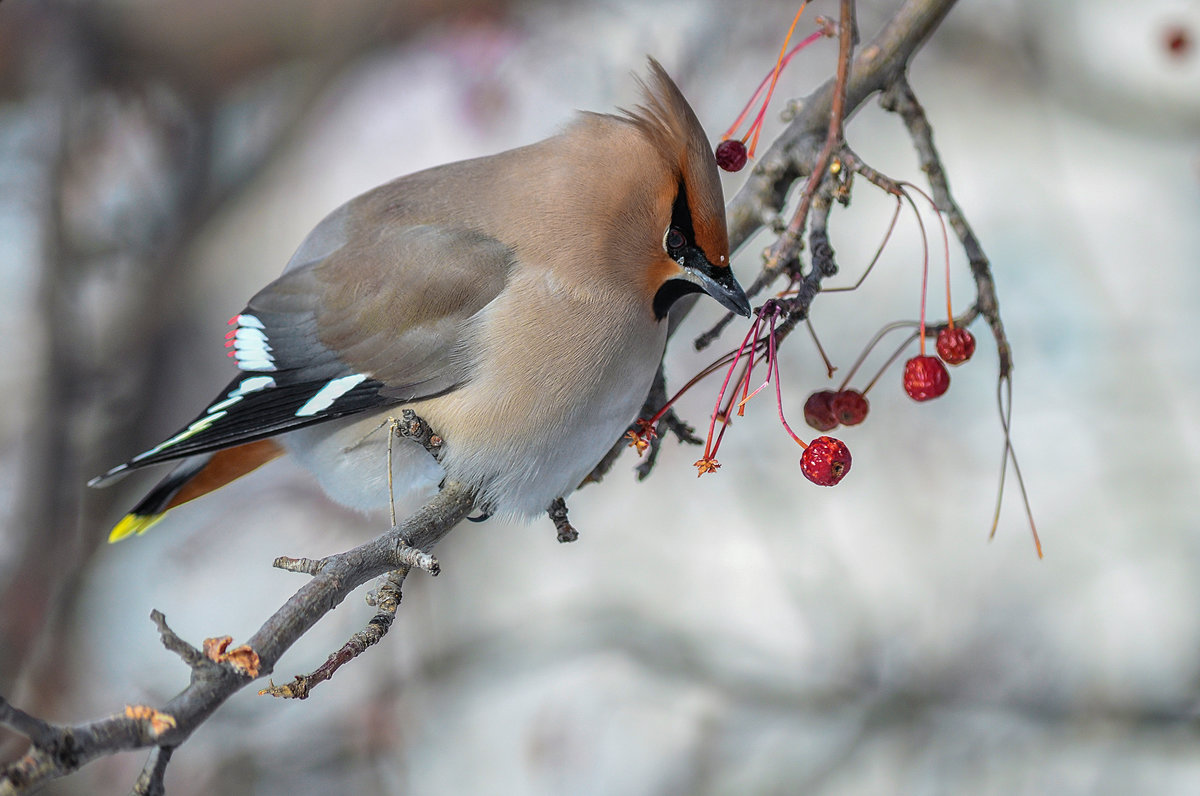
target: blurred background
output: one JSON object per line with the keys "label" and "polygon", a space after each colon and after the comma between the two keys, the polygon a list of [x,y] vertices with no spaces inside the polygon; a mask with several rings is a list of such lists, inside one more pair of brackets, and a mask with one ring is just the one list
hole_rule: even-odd
{"label": "blurred background", "polygon": [[[607,478],[569,501],[580,541],[560,546],[550,523],[463,525],[438,548],[443,575],[410,579],[392,634],[300,704],[239,692],[171,760],[169,793],[587,794],[1200,793],[1197,711],[1200,688],[1200,371],[1195,344],[1200,267],[1200,2],[978,0],[958,6],[915,59],[910,80],[928,111],[955,194],[991,258],[1016,362],[1014,436],[1047,557],[1037,560],[1015,484],[1009,482],[997,537],[987,543],[1004,443],[995,401],[996,350],[979,324],[980,350],[941,400],[917,406],[903,394],[895,367],[872,389],[869,421],[845,432],[855,469],[835,490],[809,485],[765,395],[726,435],[720,473],[696,480],[693,451],[668,442],[651,479],[637,484],[628,453]],[[226,383],[225,320],[278,272],[311,226],[348,198],[405,172],[535,141],[560,129],[575,109],[606,110],[638,101],[633,77],[652,53],[677,78],[715,142],[772,63],[796,6],[781,2],[418,0],[8,0],[0,6],[0,405],[0,692],[28,711],[69,724],[171,697],[188,682],[185,667],[159,644],[148,612],[157,607],[184,638],[248,637],[303,581],[269,567],[274,556],[333,554],[377,534],[384,524],[331,505],[302,470],[280,460],[211,498],[185,506],[145,537],[110,548],[104,536],[161,473],[144,474],[105,491],[84,490],[85,480],[172,433]],[[921,257],[915,222],[906,216],[875,273],[858,292],[819,296],[812,318],[841,377],[878,326],[917,314]],[[845,282],[853,282],[883,235],[893,204],[863,182],[829,224]],[[848,141],[869,164],[900,180],[920,177],[902,125],[871,102],[848,124]],[[357,593],[282,659],[276,680],[313,669],[373,614]],[[126,793],[147,755],[139,751],[101,760],[45,790],[52,794]],[[804,96],[833,73],[835,43],[818,42],[786,71],[763,137],[778,133],[786,98]],[[815,349],[797,334],[784,350],[784,398],[795,426],[807,393],[830,385]],[[675,386],[741,337],[743,326],[702,354],[689,342],[719,316],[711,301],[690,315],[667,356]],[[681,402],[683,416],[703,424],[718,386],[712,383]],[[862,32],[869,38],[896,3],[860,2]],[[954,251],[954,297],[965,308],[972,291],[961,253]],[[766,238],[744,247],[735,268],[748,283]],[[724,176],[728,198],[745,175]]]}

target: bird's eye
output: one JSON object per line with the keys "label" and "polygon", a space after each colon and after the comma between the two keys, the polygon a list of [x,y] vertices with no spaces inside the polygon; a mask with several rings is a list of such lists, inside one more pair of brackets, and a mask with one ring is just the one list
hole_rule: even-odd
{"label": "bird's eye", "polygon": [[678,229],[674,227],[670,227],[667,231],[664,240],[665,248],[669,252],[681,249],[686,245],[686,240],[682,232]]}

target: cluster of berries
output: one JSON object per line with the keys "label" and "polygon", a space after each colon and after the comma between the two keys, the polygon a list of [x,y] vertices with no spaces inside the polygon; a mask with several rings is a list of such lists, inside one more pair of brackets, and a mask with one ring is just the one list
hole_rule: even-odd
{"label": "cluster of berries", "polygon": [[[937,343],[938,357],[919,355],[908,360],[903,373],[903,389],[913,400],[923,402],[939,397],[948,390],[950,378],[943,361],[954,366],[967,361],[975,350],[974,336],[965,328],[948,326],[939,333]],[[854,389],[843,388],[839,390],[819,390],[810,395],[803,406],[806,423],[815,430],[823,432],[833,430],[840,425],[853,426],[861,424],[869,414],[870,404],[864,393]],[[820,485],[835,485],[849,468],[850,456],[845,444],[834,438],[822,436],[809,445],[801,461],[802,472],[811,481]]]}
{"label": "cluster of berries", "polygon": [[[808,444],[793,432],[785,417],[778,376],[775,324],[782,308],[772,300],[758,310],[754,324],[739,348],[697,375],[650,420],[641,420],[627,435],[641,454],[649,445],[657,422],[675,400],[704,376],[729,366],[712,414],[704,454],[695,464],[699,475],[714,472],[720,467],[715,455],[734,411],[741,416],[747,402],[774,381],[780,421],[784,429],[804,450],[800,462],[801,472],[814,484],[833,487],[848,473],[852,460],[846,444],[835,438],[821,435]],[[731,128],[724,134],[714,153],[718,167],[735,172],[744,167],[756,147],[764,116],[782,69],[798,51],[833,32],[823,20],[820,28],[790,50],[786,49],[806,2],[794,18],[774,69],[763,80]],[[927,277],[922,278],[920,354],[905,363],[903,388],[915,401],[928,401],[945,393],[949,386],[949,374],[943,362],[957,365],[969,359],[975,348],[974,338],[967,330],[954,326],[952,316],[938,337],[937,349],[941,359],[925,355],[924,340],[925,284]],[[823,390],[813,393],[804,404],[804,415],[809,426],[821,432],[862,423],[869,413],[868,386],[862,392],[844,387],[838,390]],[[765,89],[765,98],[756,117],[742,138],[731,138]],[[766,378],[757,389],[752,389],[755,365],[765,360]],[[742,372],[735,377],[740,363]]]}
{"label": "cluster of berries", "polygon": [[[838,390],[823,389],[810,394],[803,407],[806,423],[820,433],[863,423],[871,409],[866,393],[915,338],[919,343],[919,352],[904,363],[902,388],[913,401],[924,402],[943,396],[951,385],[947,365],[957,366],[972,358],[977,344],[973,334],[955,322],[950,293],[950,241],[942,211],[932,197],[911,182],[896,182],[868,169],[868,179],[897,198],[896,212],[877,253],[855,285],[831,290],[855,290],[871,272],[887,244],[906,200],[915,215],[924,248],[919,323],[897,322],[885,326],[866,347]],[[822,486],[836,486],[851,468],[851,455],[846,445],[836,438],[820,435],[807,444],[787,425],[779,380],[776,320],[789,311],[777,301],[792,293],[796,283],[757,310],[755,320],[741,347],[709,366],[684,387],[681,394],[705,376],[729,366],[712,414],[703,457],[695,463],[700,475],[718,470],[716,453],[734,411],[741,416],[748,401],[773,382],[779,418],[784,430],[804,449],[799,466],[809,481]],[[808,0],[804,1],[794,18],[773,70],[764,78],[732,126],[721,137],[713,152],[718,167],[729,172],[741,171],[754,156],[768,105],[782,69],[799,51],[823,37],[837,36],[836,26],[819,17],[817,30],[788,51],[788,44]],[[926,302],[929,272],[929,247],[924,223],[913,194],[925,198],[940,223],[945,252],[946,282],[946,322],[936,334],[936,356],[926,355]],[[861,391],[846,386],[873,347],[893,329],[917,327]],[[1022,493],[1039,557],[1043,553],[1009,437],[1010,397],[1007,411],[1001,399],[1001,418],[1005,434],[1005,466],[1001,472],[1001,496],[1007,464],[1010,457]],[[662,411],[649,421],[642,421],[628,434],[640,452],[646,447]],[[764,90],[763,104],[744,135],[733,137]],[[757,389],[750,390],[757,360],[765,360],[766,378]],[[843,163],[835,156],[829,171],[837,175]],[[825,358],[830,377],[836,368]],[[999,498],[992,533],[999,518]],[[742,371],[734,377],[740,362]],[[724,398],[732,386],[731,398]]]}
{"label": "cluster of berries", "polygon": [[[923,402],[939,397],[948,390],[950,378],[944,362],[955,366],[966,361],[974,354],[975,340],[972,334],[964,328],[947,326],[938,334],[937,345],[938,357],[919,355],[908,360],[904,368],[903,389],[913,400]],[[864,393],[854,389],[843,388],[839,390],[819,390],[810,395],[803,406],[806,423],[815,430],[823,432],[842,426],[860,425],[869,414],[870,404]],[[849,468],[850,456],[844,444],[837,439],[822,436],[809,445],[801,462],[802,473],[811,481],[820,485],[835,485]]]}
{"label": "cluster of berries", "polygon": [[976,344],[974,337],[968,330],[951,325],[944,328],[938,334],[936,348],[939,357],[920,355],[907,360],[904,371],[903,384],[906,393],[914,400],[922,402],[939,397],[948,390],[950,381],[949,373],[944,364],[958,365],[968,360],[973,355]]}

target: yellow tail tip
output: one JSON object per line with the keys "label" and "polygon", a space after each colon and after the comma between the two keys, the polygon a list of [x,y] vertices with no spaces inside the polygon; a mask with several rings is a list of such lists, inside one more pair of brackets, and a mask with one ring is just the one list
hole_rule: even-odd
{"label": "yellow tail tip", "polygon": [[108,543],[118,542],[132,535],[140,535],[144,533],[157,523],[164,517],[165,513],[147,515],[128,514],[113,528],[108,537]]}

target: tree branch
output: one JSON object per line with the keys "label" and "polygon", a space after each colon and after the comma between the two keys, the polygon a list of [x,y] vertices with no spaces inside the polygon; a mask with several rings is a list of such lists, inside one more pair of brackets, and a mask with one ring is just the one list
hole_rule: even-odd
{"label": "tree branch", "polygon": [[[30,738],[33,744],[24,757],[0,770],[0,795],[26,793],[52,779],[71,773],[95,758],[120,751],[146,747],[174,747],[184,742],[223,702],[254,679],[230,663],[215,663],[178,638],[158,615],[154,618],[163,634],[165,646],[183,657],[193,669],[191,684],[159,709],[129,708],[123,713],[83,725],[57,726],[42,722],[0,700],[0,723]],[[474,494],[466,485],[451,481],[414,516],[374,540],[349,551],[322,559],[312,578],[281,606],[246,643],[258,657],[260,675],[269,674],[284,652],[352,591],[370,579],[403,566],[409,549],[428,551],[474,508]],[[138,782],[145,780],[148,794],[162,776],[155,771],[165,767],[169,755],[157,751]]]}
{"label": "tree branch", "polygon": [[977,299],[973,308],[986,319],[997,345],[999,361],[999,376],[1002,381],[1010,377],[1013,363],[1011,351],[999,312],[999,305],[989,260],[960,208],[951,194],[945,170],[933,142],[932,127],[905,76],[901,74],[881,98],[881,106],[900,115],[908,130],[919,158],[922,171],[926,174],[938,209],[945,214],[966,254],[976,284]]}

